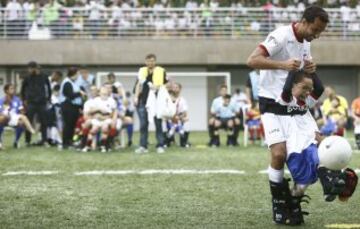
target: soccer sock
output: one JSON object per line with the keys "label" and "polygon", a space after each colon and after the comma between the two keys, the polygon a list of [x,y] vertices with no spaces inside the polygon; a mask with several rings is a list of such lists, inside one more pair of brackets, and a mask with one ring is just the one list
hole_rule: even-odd
{"label": "soccer sock", "polygon": [[22,127],[16,127],[15,132],[15,141],[13,142],[17,143],[20,138],[22,133],[24,130],[24,128]]}
{"label": "soccer sock", "polygon": [[214,137],[214,126],[212,125],[208,125],[208,130],[210,139],[211,141]]}
{"label": "soccer sock", "polygon": [[127,128],[128,141],[132,141],[133,131],[133,124],[129,124],[128,123]]}
{"label": "soccer sock", "polygon": [[270,166],[269,166],[268,170],[269,180],[276,183],[282,183],[283,181],[284,173],[284,169],[279,170],[275,169]]}

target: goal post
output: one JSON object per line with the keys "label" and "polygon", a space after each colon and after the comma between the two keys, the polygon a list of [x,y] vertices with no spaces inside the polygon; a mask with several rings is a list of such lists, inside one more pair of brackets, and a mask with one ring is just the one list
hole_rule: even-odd
{"label": "goal post", "polygon": [[[189,117],[190,127],[192,131],[202,131],[207,130],[208,123],[209,101],[214,98],[208,95],[217,95],[218,87],[219,84],[226,84],[228,88],[228,93],[231,94],[231,73],[227,72],[167,72],[167,76],[173,81],[178,82],[182,85],[182,95],[187,101],[189,109]],[[113,72],[117,81],[122,83],[126,91],[132,91],[139,72]],[[98,72],[96,75],[96,85],[99,87],[107,81],[107,75],[111,72]],[[136,120],[135,124],[135,128],[138,129],[138,121]],[[135,119],[137,119],[136,114]]]}

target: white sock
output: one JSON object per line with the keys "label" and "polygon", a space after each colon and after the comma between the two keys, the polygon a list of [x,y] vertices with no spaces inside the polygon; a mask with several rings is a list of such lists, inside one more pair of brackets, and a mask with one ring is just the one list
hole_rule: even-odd
{"label": "white sock", "polygon": [[276,183],[282,183],[284,175],[284,169],[279,170],[275,169],[270,166],[269,165],[268,170],[269,180]]}

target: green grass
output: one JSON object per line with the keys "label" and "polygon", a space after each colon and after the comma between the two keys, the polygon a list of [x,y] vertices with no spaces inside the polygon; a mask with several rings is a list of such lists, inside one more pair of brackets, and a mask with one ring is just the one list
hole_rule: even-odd
{"label": "green grass", "polygon": [[[57,175],[39,176],[0,176],[0,228],[280,228],[271,222],[271,206],[267,175],[257,174],[259,170],[267,169],[269,157],[266,148],[251,146],[246,149],[242,147],[230,148],[223,147],[218,149],[194,147],[190,149],[171,148],[164,154],[160,155],[152,152],[145,155],[135,155],[131,149],[103,154],[97,152],[81,153],[44,148],[22,148],[18,150],[9,149],[0,153],[1,174],[10,171],[39,171],[44,170],[59,171]],[[360,195],[358,190],[347,203],[338,202],[328,203],[323,201],[321,188],[318,183],[309,188],[308,193],[312,198],[311,203],[303,208],[311,213],[306,219],[305,228],[323,228],[325,224],[346,223],[360,224]],[[247,171],[245,175],[137,175],[75,176],[73,172],[95,170],[130,170],[156,169],[235,169]],[[203,133],[195,133],[191,137],[194,145],[206,143],[207,136]],[[352,167],[358,168],[360,163],[360,154],[353,154]]]}

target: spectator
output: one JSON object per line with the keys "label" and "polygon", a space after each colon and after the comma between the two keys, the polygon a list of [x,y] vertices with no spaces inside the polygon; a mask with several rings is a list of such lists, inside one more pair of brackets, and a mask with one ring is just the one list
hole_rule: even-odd
{"label": "spectator", "polygon": [[351,107],[351,111],[352,117],[354,120],[354,132],[356,144],[358,149],[360,150],[360,97],[357,97],[357,98],[353,100]]}
{"label": "spectator", "polygon": [[85,91],[87,96],[91,95],[90,94],[90,87],[95,84],[95,76],[92,74],[90,74],[88,69],[84,67],[81,67],[79,73],[81,74],[77,78],[75,83],[84,91]]}
{"label": "spectator", "polygon": [[180,146],[183,147],[190,147],[190,145],[188,141],[189,135],[189,125],[188,110],[188,106],[187,102],[184,97],[181,96],[182,85],[179,83],[173,83],[171,89],[172,99],[176,106],[176,112],[174,116],[170,119],[167,122],[168,129],[167,134],[167,145],[170,146],[171,141],[175,141],[174,138],[175,132],[178,132],[180,136]]}
{"label": "spectator", "polygon": [[[22,84],[21,91],[21,96],[26,108],[26,115],[31,123],[33,123],[34,117],[36,114],[40,122],[41,128],[41,140],[36,145],[43,145],[46,141],[47,124],[46,111],[47,104],[51,102],[51,87],[48,78],[45,74],[41,72],[40,67],[36,62],[32,61],[28,65],[28,74],[25,78]],[[27,145],[30,145],[31,141],[31,132],[27,131],[25,140]]]}
{"label": "spectator", "polygon": [[247,98],[250,98],[251,103],[257,102],[258,100],[258,86],[259,76],[260,78],[259,70],[254,70],[249,73],[246,85],[245,93],[246,91]]}
{"label": "spectator", "polygon": [[[156,66],[156,57],[153,53],[146,56],[145,61],[146,66],[139,69],[137,85],[135,87],[135,96],[134,101],[137,108],[138,113],[140,121],[140,147],[134,152],[139,153],[144,153],[148,152],[148,127],[149,123],[148,112],[146,106],[150,90],[153,90],[156,95],[160,87],[166,84],[168,80],[165,69],[159,66]],[[164,138],[162,128],[162,119],[155,116],[154,119],[156,131],[157,145],[157,153],[164,153]]]}
{"label": "spectator", "polygon": [[233,129],[235,124],[234,121],[236,114],[236,109],[230,101],[231,99],[231,95],[225,95],[223,98],[223,103],[218,106],[215,110],[215,114],[216,113],[218,118],[216,119],[214,124],[215,128],[214,133],[214,145],[216,146],[220,146],[220,142],[219,131],[220,128],[224,128],[227,132],[227,144],[228,146],[235,145],[234,133]]}
{"label": "spectator", "polygon": [[348,103],[345,97],[344,97],[340,95],[336,94],[335,89],[330,86],[328,86],[326,87],[324,92],[327,98],[323,101],[323,104],[321,108],[324,116],[327,116],[332,106],[331,102],[335,96],[336,97],[339,99],[339,106],[343,108],[340,108],[346,111],[348,110]]}
{"label": "spectator", "polygon": [[71,147],[76,122],[80,114],[80,109],[83,102],[81,97],[86,95],[86,92],[80,89],[80,86],[76,82],[78,75],[78,69],[74,67],[68,68],[67,78],[62,82],[60,90],[60,97],[61,109],[63,120],[63,135],[62,139],[63,145],[63,149],[67,149],[70,145]]}
{"label": "spectator", "polygon": [[338,135],[343,136],[344,132],[344,127],[346,123],[347,117],[347,112],[344,107],[340,106],[340,99],[337,97],[332,97],[331,102],[331,106],[329,110],[325,115],[324,125],[321,129],[321,133],[327,136],[330,135],[334,134]]}
{"label": "spectator", "polygon": [[54,71],[50,77],[49,75],[49,80],[51,88],[53,89],[55,87],[53,86],[60,85],[62,78],[63,75],[61,71]]}
{"label": "spectator", "polygon": [[4,89],[5,97],[0,99],[0,110],[1,116],[0,114],[1,119],[0,124],[0,149],[2,149],[2,135],[5,124],[15,128],[15,137],[13,145],[14,148],[18,148],[18,142],[21,136],[24,127],[33,134],[36,133],[34,129],[26,116],[22,114],[24,110],[23,104],[19,97],[15,96],[15,89],[14,85],[10,84],[5,84]]}
{"label": "spectator", "polygon": [[16,1],[18,0],[12,0],[8,2],[6,6],[6,16],[8,32],[8,36],[13,37],[18,37],[24,33],[21,31],[21,27],[19,27],[20,17],[20,16],[22,9],[21,5]]}

